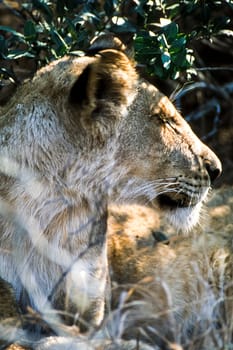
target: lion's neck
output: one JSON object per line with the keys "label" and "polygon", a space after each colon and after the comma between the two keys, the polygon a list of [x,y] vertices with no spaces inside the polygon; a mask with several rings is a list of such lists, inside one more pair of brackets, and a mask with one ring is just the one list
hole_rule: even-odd
{"label": "lion's neck", "polygon": [[89,188],[88,191],[84,191],[78,186],[69,187],[67,183],[49,182],[42,180],[33,179],[31,181],[27,179],[20,187],[17,181],[10,201],[18,217],[20,217],[21,225],[25,226],[25,230],[29,232],[34,230],[36,237],[43,237],[49,242],[60,247],[66,246],[78,240],[81,247],[85,241],[82,237],[86,238],[93,234],[93,229],[96,223],[104,221],[107,210],[107,201],[106,196],[102,193],[101,189]]}

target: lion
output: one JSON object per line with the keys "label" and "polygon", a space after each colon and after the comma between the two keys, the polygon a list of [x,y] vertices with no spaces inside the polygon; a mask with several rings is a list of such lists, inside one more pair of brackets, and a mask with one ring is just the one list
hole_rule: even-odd
{"label": "lion", "polygon": [[51,63],[37,72],[33,79],[25,82],[7,104],[0,109],[0,178],[1,212],[0,223],[0,276],[13,287],[17,300],[24,312],[29,306],[38,311],[49,322],[55,324],[60,317],[68,324],[79,324],[81,330],[99,326],[103,320],[109,294],[106,229],[108,204],[143,204],[160,210],[165,213],[173,225],[179,230],[188,231],[198,222],[202,207],[213,181],[221,174],[221,163],[217,156],[196,136],[169,99],[156,88],[138,75],[134,60],[128,57],[123,47],[112,41],[102,39],[90,54],[83,57],[65,57]]}

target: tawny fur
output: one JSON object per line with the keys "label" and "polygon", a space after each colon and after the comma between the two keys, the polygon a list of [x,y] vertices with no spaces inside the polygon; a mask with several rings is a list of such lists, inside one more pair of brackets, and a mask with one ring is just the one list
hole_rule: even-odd
{"label": "tawny fur", "polygon": [[[116,240],[112,239],[110,253],[110,262],[112,269],[112,277],[117,283],[113,292],[116,307],[120,303],[123,322],[122,327],[126,335],[135,336],[141,332],[141,338],[154,344],[174,342],[188,346],[194,342],[206,343],[199,348],[204,349],[214,348],[214,338],[218,339],[219,343],[223,346],[231,342],[231,337],[233,326],[232,312],[233,302],[233,268],[232,237],[212,233],[201,236],[195,239],[181,239],[168,245],[157,243],[155,247],[132,248],[132,240],[124,236],[117,240],[117,248],[114,247]],[[193,345],[193,349],[199,349],[198,345]]]}
{"label": "tawny fur", "polygon": [[[189,349],[217,349],[230,343],[230,338],[233,325],[232,312],[233,262],[231,229],[232,225],[233,195],[232,188],[228,187],[215,192],[207,204],[210,215],[208,227],[213,230],[220,229],[219,223],[223,223],[220,232],[208,232],[206,228],[202,232],[198,232],[185,238],[180,236],[173,237],[166,243],[157,243],[151,234],[160,228],[158,214],[149,208],[135,206],[111,207],[108,223],[109,264],[113,285],[113,299],[116,309],[112,314],[119,314],[115,319],[111,316],[107,323],[109,331],[107,339],[99,339],[98,332],[92,341],[87,339],[52,337],[39,344],[37,349],[49,349],[66,348],[79,349],[88,345],[92,350],[114,348],[108,337],[114,338],[113,329],[121,328],[129,336],[138,338],[143,337],[148,341],[153,343],[152,349],[160,348],[156,343],[161,343],[160,334],[163,338],[162,344],[171,349],[179,349],[178,345],[173,347],[171,342],[183,344]],[[119,341],[120,349],[131,349],[131,343]],[[146,345],[141,343],[139,349],[146,349]]]}
{"label": "tawny fur", "polygon": [[159,205],[178,229],[189,230],[198,222],[203,202],[206,198],[211,182],[221,171],[220,161],[214,153],[199,140],[169,100],[152,85],[138,77],[134,64],[124,53],[112,48],[100,51],[96,56],[78,58],[66,57],[52,63],[38,72],[32,81],[24,83],[7,105],[0,110],[0,142],[1,186],[0,191],[1,233],[0,276],[12,285],[23,310],[29,305],[41,312],[48,322],[53,308],[66,315],[66,321],[72,324],[78,320],[84,328],[88,325],[99,326],[104,316],[108,272],[106,236],[107,222],[107,206],[111,203],[142,203],[154,207]]}
{"label": "tawny fur", "polygon": [[[233,243],[232,234],[233,188],[229,186],[215,192],[207,204],[209,215],[206,226],[198,229],[187,237],[173,236],[167,241],[159,243],[153,240],[152,232],[158,228],[155,221],[155,226],[152,230],[150,222],[156,216],[146,209],[136,208],[131,212],[122,208],[115,211],[110,219],[109,236],[108,242],[109,262],[111,269],[111,277],[114,282],[114,289],[113,298],[115,306],[121,304],[122,320],[126,314],[124,328],[132,335],[143,329],[142,336],[147,334],[149,342],[160,336],[168,342],[176,342],[182,344],[189,349],[216,349],[230,345],[233,328],[233,318],[232,314],[233,302]],[[120,217],[126,218],[119,230],[119,222],[118,211]],[[145,226],[141,225],[144,219]]]}

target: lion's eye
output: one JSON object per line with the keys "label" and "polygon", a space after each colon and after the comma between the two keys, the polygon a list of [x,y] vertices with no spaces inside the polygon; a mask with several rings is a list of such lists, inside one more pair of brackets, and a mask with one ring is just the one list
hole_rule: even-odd
{"label": "lion's eye", "polygon": [[168,119],[163,120],[164,123],[167,123],[165,124],[172,128],[175,129],[175,125],[173,121]]}
{"label": "lion's eye", "polygon": [[159,113],[153,113],[150,117],[154,119],[155,118],[157,119],[165,125],[173,129],[174,130],[176,130],[176,126],[174,121],[170,118],[169,118],[165,115],[161,113],[157,112]]}
{"label": "lion's eye", "polygon": [[160,121],[165,123],[167,119],[166,118],[166,117],[159,112],[158,113],[154,113],[150,115],[151,120],[152,119],[156,119]]}
{"label": "lion's eye", "polygon": [[163,115],[159,115],[159,118],[161,122],[173,130],[176,131],[176,125],[174,121],[170,118],[166,117],[168,116]]}
{"label": "lion's eye", "polygon": [[159,120],[161,122],[165,124],[171,124],[172,122],[167,116],[163,114],[158,112],[159,113],[153,113],[151,116],[151,118],[155,118]]}

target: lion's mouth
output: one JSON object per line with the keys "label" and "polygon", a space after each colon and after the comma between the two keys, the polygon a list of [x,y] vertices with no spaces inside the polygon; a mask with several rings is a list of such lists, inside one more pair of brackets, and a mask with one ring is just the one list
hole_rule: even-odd
{"label": "lion's mouth", "polygon": [[192,207],[199,202],[196,196],[190,196],[184,193],[172,193],[167,192],[169,193],[159,195],[157,198],[159,205],[162,209],[172,209],[183,208]]}

